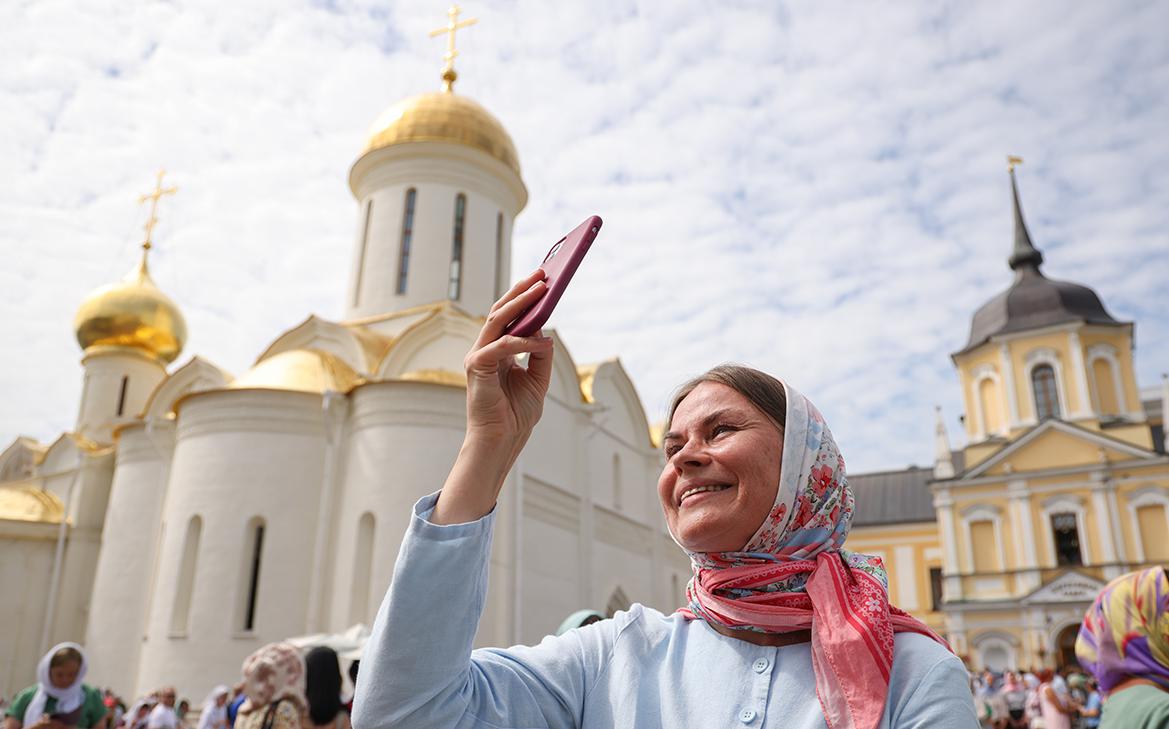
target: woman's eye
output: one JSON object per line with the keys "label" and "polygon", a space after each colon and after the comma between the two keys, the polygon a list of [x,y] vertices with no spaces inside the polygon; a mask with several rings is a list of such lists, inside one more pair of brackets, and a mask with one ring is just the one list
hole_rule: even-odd
{"label": "woman's eye", "polygon": [[728,425],[717,425],[712,431],[712,435],[716,436],[724,432],[730,432],[734,430],[734,428]]}
{"label": "woman's eye", "polygon": [[673,445],[665,448],[665,454],[667,458],[671,457],[675,454],[680,450],[680,446]]}

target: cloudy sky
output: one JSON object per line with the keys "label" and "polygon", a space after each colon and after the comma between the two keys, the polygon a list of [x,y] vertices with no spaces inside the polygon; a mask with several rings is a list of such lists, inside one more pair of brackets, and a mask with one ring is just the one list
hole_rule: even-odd
{"label": "cloudy sky", "polygon": [[[463,9],[481,23],[460,35],[457,91],[479,100],[503,122],[517,144],[531,200],[515,227],[515,276],[535,266],[551,241],[591,212],[603,215],[607,227],[553,320],[579,363],[620,355],[655,421],[677,382],[721,360],[745,361],[786,377],[823,409],[854,472],[933,462],[933,406],[942,406],[956,446],[962,405],[949,355],[965,343],[973,310],[1010,283],[1006,261],[1012,237],[1006,154],[1025,157],[1019,176],[1028,223],[1049,276],[1091,284],[1116,318],[1137,322],[1137,374],[1142,387],[1154,386],[1169,364],[1169,4],[1153,2],[750,3],[466,0]],[[71,320],[85,293],[124,274],[134,263],[145,213],[135,202],[162,165],[181,192],[161,205],[153,277],[183,309],[191,336],[186,348],[240,375],[276,336],[311,313],[337,319],[342,309],[358,212],[345,180],[369,124],[391,102],[437,88],[443,45],[426,34],[446,21],[443,2],[224,0],[153,2],[21,0],[0,4],[0,335],[0,448],[20,433],[48,441],[74,423],[82,375]]]}

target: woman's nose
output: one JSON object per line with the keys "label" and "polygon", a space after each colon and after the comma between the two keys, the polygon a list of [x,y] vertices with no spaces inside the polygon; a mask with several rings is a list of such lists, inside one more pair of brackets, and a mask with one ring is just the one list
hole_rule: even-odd
{"label": "woman's nose", "polygon": [[675,454],[674,461],[675,467],[680,470],[684,467],[698,467],[706,464],[710,460],[701,443],[692,440],[686,442],[679,451]]}

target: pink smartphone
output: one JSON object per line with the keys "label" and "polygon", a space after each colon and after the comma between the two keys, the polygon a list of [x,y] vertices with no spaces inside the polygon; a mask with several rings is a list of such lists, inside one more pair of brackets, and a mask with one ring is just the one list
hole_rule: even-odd
{"label": "pink smartphone", "polygon": [[536,302],[521,314],[505,329],[504,334],[525,337],[535,334],[546,323],[576,270],[598,233],[602,224],[602,219],[595,215],[588,218],[554,245],[549,251],[540,267],[545,272],[546,293]]}

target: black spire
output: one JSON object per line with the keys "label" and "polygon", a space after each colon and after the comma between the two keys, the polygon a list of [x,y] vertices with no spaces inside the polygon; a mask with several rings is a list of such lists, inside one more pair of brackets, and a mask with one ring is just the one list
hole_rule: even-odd
{"label": "black spire", "polygon": [[1011,269],[1017,271],[1023,268],[1029,268],[1036,272],[1043,261],[1042,253],[1033,246],[1022,214],[1014,169],[1015,164],[1022,161],[1014,156],[1009,159],[1009,172],[1012,190],[1015,226],[1014,247],[1008,262]]}

